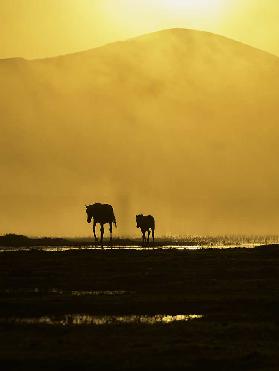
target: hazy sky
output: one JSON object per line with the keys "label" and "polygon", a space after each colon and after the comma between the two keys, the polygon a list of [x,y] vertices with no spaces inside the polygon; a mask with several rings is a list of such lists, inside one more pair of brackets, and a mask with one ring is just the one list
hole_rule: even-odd
{"label": "hazy sky", "polygon": [[[90,234],[92,228],[87,224],[84,205],[95,202],[107,202],[114,206],[118,224],[117,235],[136,235],[135,216],[139,212],[156,216],[156,235],[221,234],[231,233],[260,234],[278,233],[279,217],[279,169],[275,160],[279,157],[278,95],[279,85],[279,59],[239,43],[204,32],[176,29],[152,34],[134,40],[63,58],[30,62],[18,60],[0,62],[0,102],[1,124],[0,149],[0,205],[0,233],[18,233],[32,235],[76,236]],[[0,57],[42,58],[90,49],[108,43],[168,28],[189,28],[209,31],[235,39],[279,55],[279,1],[270,0],[58,0],[0,0]]]}
{"label": "hazy sky", "polygon": [[279,2],[275,0],[156,0],[13,0],[0,0],[0,58],[15,57],[35,58],[58,55],[92,48],[110,42],[165,28],[179,27],[201,29],[224,35],[244,42],[273,53],[279,55]]}

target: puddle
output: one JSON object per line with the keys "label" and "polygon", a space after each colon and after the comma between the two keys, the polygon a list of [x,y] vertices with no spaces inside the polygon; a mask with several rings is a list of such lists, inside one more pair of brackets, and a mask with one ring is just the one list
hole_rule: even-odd
{"label": "puddle", "polygon": [[52,317],[46,316],[35,318],[0,318],[0,324],[32,325],[66,326],[99,326],[104,325],[127,324],[139,324],[152,325],[161,323],[162,324],[169,324],[175,322],[185,322],[200,319],[204,317],[203,315],[192,314],[182,315],[160,315],[162,314],[154,315],[99,315],[77,314],[69,314],[62,317]]}
{"label": "puddle", "polygon": [[32,288],[21,288],[17,289],[6,289],[0,290],[0,294],[25,295],[23,294],[30,295],[57,295],[74,296],[78,297],[87,296],[117,296],[131,294],[132,292],[121,290],[93,290],[88,291],[84,290],[63,290],[55,288],[46,289]]}

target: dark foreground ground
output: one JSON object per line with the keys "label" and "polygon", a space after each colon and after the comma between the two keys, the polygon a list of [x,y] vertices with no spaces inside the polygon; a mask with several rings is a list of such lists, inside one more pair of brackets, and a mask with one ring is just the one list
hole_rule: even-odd
{"label": "dark foreground ground", "polygon": [[[184,251],[128,251],[122,250],[61,252],[57,253],[35,251],[25,252],[4,252],[0,254],[0,370],[99,370],[103,369],[120,370],[234,370],[279,370],[279,246],[265,248],[248,249]],[[28,318],[44,316],[59,316],[71,313],[100,314],[202,314],[204,318],[192,321],[150,325],[144,324],[111,324],[99,326],[60,326],[5,323],[6,318]],[[72,291],[126,291],[120,295],[71,295]]]}

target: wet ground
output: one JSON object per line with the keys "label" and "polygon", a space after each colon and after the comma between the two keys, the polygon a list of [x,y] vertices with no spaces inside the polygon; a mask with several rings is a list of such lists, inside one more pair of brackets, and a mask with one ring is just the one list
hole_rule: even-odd
{"label": "wet ground", "polygon": [[243,249],[169,249],[141,250],[137,249],[75,250],[38,250],[1,252],[0,259],[0,362],[2,370],[67,370],[71,369],[164,370],[182,369],[193,370],[279,370],[278,340],[279,336],[279,246],[271,246],[266,248]]}

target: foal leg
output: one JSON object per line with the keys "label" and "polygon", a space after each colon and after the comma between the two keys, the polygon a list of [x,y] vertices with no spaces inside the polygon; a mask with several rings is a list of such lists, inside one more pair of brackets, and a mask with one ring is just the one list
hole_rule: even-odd
{"label": "foal leg", "polygon": [[142,230],[142,236],[143,244],[144,244],[146,239],[145,235],[146,231],[144,230]]}
{"label": "foal leg", "polygon": [[97,224],[94,220],[93,227],[93,231],[96,243],[98,240],[98,239],[96,235],[96,224]]}
{"label": "foal leg", "polygon": [[110,239],[110,243],[112,240],[112,222],[109,223]]}
{"label": "foal leg", "polygon": [[149,228],[148,230],[148,236],[147,241],[149,244],[150,233],[151,233]]}

